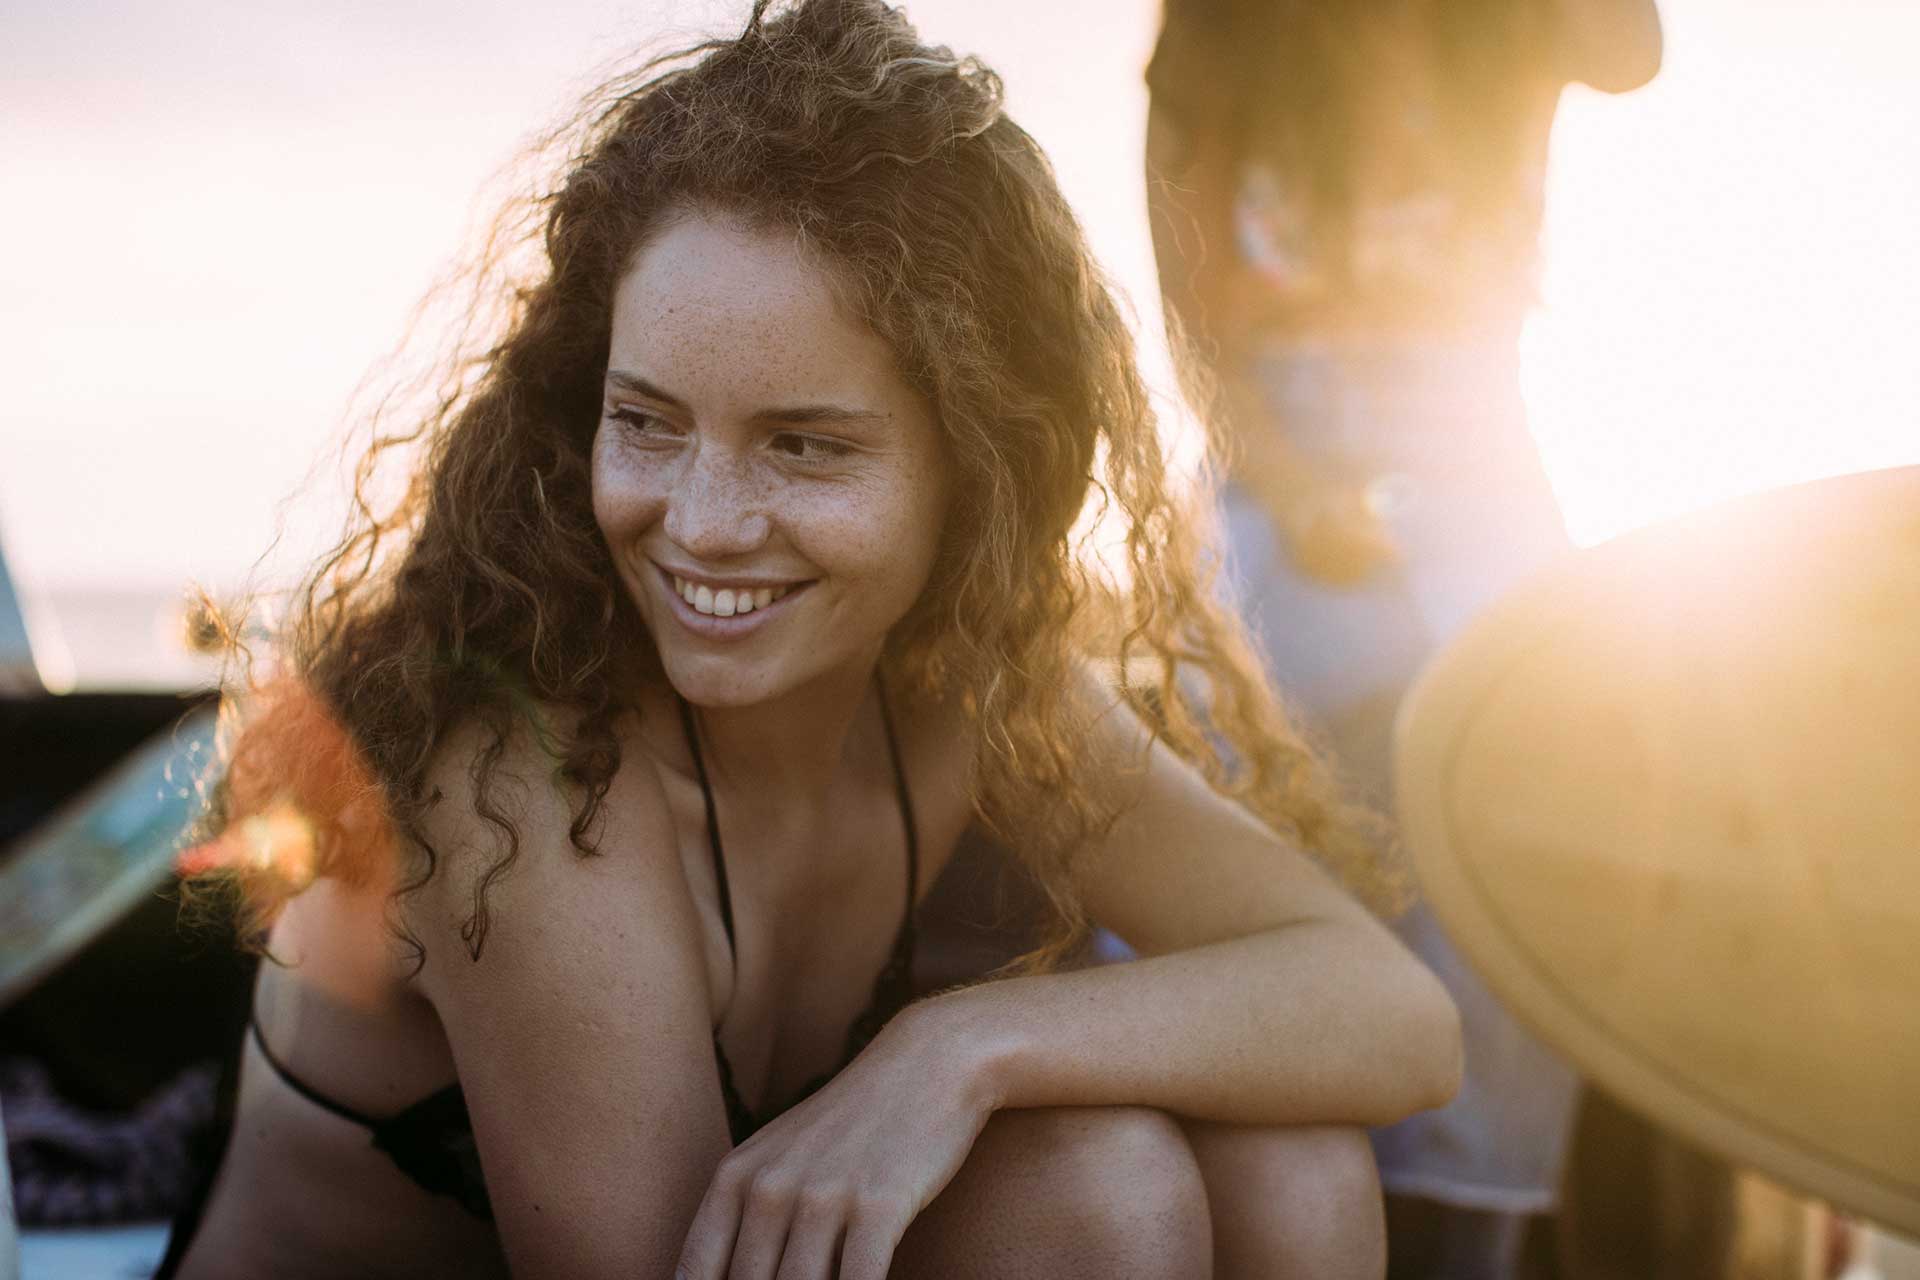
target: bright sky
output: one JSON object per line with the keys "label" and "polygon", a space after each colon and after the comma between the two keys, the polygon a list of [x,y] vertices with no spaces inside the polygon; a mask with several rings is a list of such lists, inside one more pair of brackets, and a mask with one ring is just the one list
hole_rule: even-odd
{"label": "bright sky", "polygon": [[[10,197],[0,208],[0,341],[11,390],[0,410],[0,537],[27,590],[236,581],[271,540],[279,503],[301,487],[362,374],[402,333],[409,308],[455,250],[477,209],[475,194],[529,133],[549,122],[600,64],[668,30],[736,29],[746,6],[717,0],[566,0],[544,5],[413,0],[401,5],[204,0],[194,5],[125,0],[7,6],[0,20],[0,140]],[[924,33],[986,56],[1005,75],[1014,112],[1047,142],[1106,262],[1136,285],[1152,279],[1138,161],[1144,104],[1138,77],[1154,33],[1152,1],[932,0],[912,7]],[[307,501],[294,524],[331,529],[337,508]]]}
{"label": "bright sky", "polygon": [[1920,90],[1911,61],[1920,44],[1920,6],[1909,0],[1667,0],[1667,67],[1650,87],[1621,99],[1571,89],[1556,125],[1550,178],[1545,299],[1523,346],[1531,421],[1575,541],[1587,544],[1718,499],[1821,476],[1920,461],[1920,272]]}
{"label": "bright sky", "polygon": [[[301,488],[365,368],[400,336],[408,309],[464,235],[476,191],[596,65],[662,30],[731,28],[745,5],[711,0],[354,3],[280,0],[22,0],[0,12],[0,139],[8,196],[0,210],[0,369],[0,538],[26,593],[236,582],[271,539],[280,503]],[[1621,100],[1571,92],[1554,142],[1546,303],[1526,338],[1528,391],[1536,432],[1575,538],[1586,543],[1718,497],[1837,472],[1920,460],[1920,259],[1909,239],[1920,218],[1920,95],[1910,75],[1920,10],[1908,0],[1667,0],[1668,67],[1653,87]],[[1156,24],[1156,0],[918,0],[908,6],[925,33],[986,57],[1007,79],[1012,110],[1046,144],[1102,258],[1128,289],[1157,347],[1158,312],[1139,176],[1143,65]],[[293,542],[337,518],[329,502],[296,503]]]}

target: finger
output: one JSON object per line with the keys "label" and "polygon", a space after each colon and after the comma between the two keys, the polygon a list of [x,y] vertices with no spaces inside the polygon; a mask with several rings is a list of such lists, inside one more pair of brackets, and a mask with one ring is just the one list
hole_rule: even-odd
{"label": "finger", "polygon": [[745,1195],[727,1280],[774,1280],[788,1236],[798,1197],[798,1181],[773,1170],[764,1169],[756,1173]]}
{"label": "finger", "polygon": [[845,1216],[843,1203],[836,1199],[809,1196],[803,1193],[786,1240],[776,1280],[833,1280]]}
{"label": "finger", "polygon": [[723,1280],[727,1277],[742,1213],[747,1173],[730,1157],[720,1165],[690,1225],[675,1274],[676,1280]]}
{"label": "finger", "polygon": [[848,1223],[840,1260],[839,1280],[885,1280],[895,1252],[914,1215],[908,1205],[883,1198],[870,1198],[857,1204]]}

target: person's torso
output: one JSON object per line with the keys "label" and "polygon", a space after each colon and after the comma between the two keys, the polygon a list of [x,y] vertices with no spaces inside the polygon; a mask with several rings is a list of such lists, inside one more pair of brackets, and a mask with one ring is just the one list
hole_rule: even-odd
{"label": "person's torso", "polygon": [[[833,822],[795,821],[720,787],[716,805],[729,856],[724,869],[733,922],[730,943],[700,783],[685,770],[648,759],[666,795],[690,891],[699,910],[714,1041],[743,1101],[763,1118],[780,1112],[807,1083],[839,1068],[849,1026],[867,1007],[899,934],[908,879],[902,819],[883,742],[865,716],[851,753],[865,760],[830,806]],[[492,1224],[410,1177],[358,1126],[313,1104],[268,1063],[251,1036],[243,1045],[235,1121],[226,1153],[181,1275],[504,1275],[504,1263]],[[300,1081],[371,1117],[395,1116],[447,1089],[458,1073],[435,1010],[411,984],[408,955],[389,934],[383,898],[334,892],[324,880],[288,905],[271,940],[276,951],[298,944],[306,959],[297,971],[264,966],[256,1008],[262,1038]],[[906,779],[916,802],[921,892],[939,876],[971,814],[954,749],[921,724],[908,724],[900,736]]]}

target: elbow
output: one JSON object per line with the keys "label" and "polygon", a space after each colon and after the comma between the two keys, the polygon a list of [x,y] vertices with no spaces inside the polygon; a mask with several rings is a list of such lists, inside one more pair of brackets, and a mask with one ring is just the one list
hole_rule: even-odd
{"label": "elbow", "polygon": [[1435,981],[1435,997],[1428,1015],[1431,1026],[1428,1035],[1431,1047],[1425,1070],[1419,1073],[1424,1089],[1424,1096],[1414,1109],[1425,1110],[1444,1106],[1456,1096],[1462,1085],[1465,1061],[1462,1027],[1458,1010],[1448,993]]}
{"label": "elbow", "polygon": [[1416,1112],[1440,1107],[1451,1101],[1461,1088],[1464,1066],[1464,1049],[1460,1015],[1450,995],[1429,970],[1413,961],[1416,972],[1403,1014],[1397,1059],[1404,1092],[1399,1091],[1397,1114],[1382,1123],[1394,1122]]}

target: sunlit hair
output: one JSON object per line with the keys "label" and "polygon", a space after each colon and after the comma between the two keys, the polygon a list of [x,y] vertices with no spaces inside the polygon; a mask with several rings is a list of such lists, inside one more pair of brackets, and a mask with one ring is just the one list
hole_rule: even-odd
{"label": "sunlit hair", "polygon": [[[592,854],[599,810],[621,758],[620,721],[643,682],[663,680],[654,646],[617,579],[591,509],[589,451],[600,418],[614,288],[640,247],[671,218],[696,210],[791,234],[842,283],[846,303],[891,345],[906,381],[933,406],[954,465],[956,498],[928,588],[891,635],[882,668],[898,696],[958,705],[977,727],[978,811],[1030,868],[1059,911],[1057,936],[1032,961],[1050,963],[1085,932],[1066,872],[1074,850],[1111,820],[1119,797],[1086,759],[1088,704],[1073,693],[1080,668],[1101,669],[1173,749],[1378,900],[1387,889],[1371,824],[1340,801],[1316,758],[1283,719],[1238,624],[1214,596],[1204,488],[1174,483],[1124,322],[1039,147],[1003,113],[999,79],[979,63],[921,43],[902,15],[871,0],[807,0],[774,14],[758,4],[743,35],[652,61],[603,85],[550,141],[562,178],[500,219],[475,272],[477,310],[505,307],[498,331],[465,335],[438,373],[433,404],[374,442],[360,462],[355,522],[309,583],[282,635],[285,679],[307,687],[345,725],[363,767],[380,782],[394,827],[424,852],[410,885],[431,879],[442,856],[423,836],[430,760],[456,723],[478,722],[485,743],[472,765],[482,815],[502,836],[495,862],[477,879],[464,936],[477,957],[488,927],[487,885],[518,856],[520,833],[489,787],[516,727],[536,719],[573,804],[572,845]],[[241,718],[219,822],[241,816],[233,801],[293,789],[240,771],[300,768],[299,756],[245,750],[274,715]],[[377,833],[319,817],[316,875],[387,856]],[[1075,526],[1091,499],[1125,532],[1113,564],[1091,554]],[[289,891],[283,878],[248,885],[254,923],[266,922]],[[384,462],[400,458],[410,476],[397,501],[375,504]]]}

